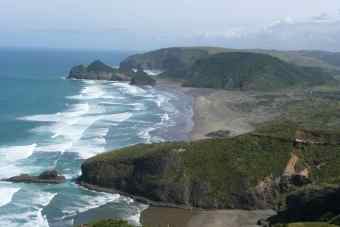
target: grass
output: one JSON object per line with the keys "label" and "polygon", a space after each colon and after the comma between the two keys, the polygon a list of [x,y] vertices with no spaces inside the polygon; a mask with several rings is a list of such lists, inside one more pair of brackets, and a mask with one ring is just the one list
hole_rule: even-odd
{"label": "grass", "polygon": [[275,227],[338,227],[337,225],[329,224],[330,223],[318,222],[305,222],[303,223],[297,223],[283,224],[279,224],[273,226]]}

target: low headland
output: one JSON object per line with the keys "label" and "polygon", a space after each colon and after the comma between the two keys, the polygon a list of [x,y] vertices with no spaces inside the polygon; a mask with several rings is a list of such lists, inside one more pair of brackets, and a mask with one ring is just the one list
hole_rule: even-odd
{"label": "low headland", "polygon": [[[120,193],[152,206],[143,212],[141,220],[145,226],[269,226],[323,226],[328,227],[340,225],[340,211],[337,205],[339,201],[340,167],[340,87],[337,79],[340,65],[307,51],[287,52],[256,50],[234,50],[219,48],[170,48],[132,56],[123,61],[118,70],[125,78],[139,78],[135,73],[141,73],[145,70],[157,70],[163,73],[156,76],[146,75],[156,81],[153,86],[167,86],[193,97],[194,124],[189,141],[168,142],[153,144],[141,144],[101,154],[87,160],[82,164],[82,174],[78,180],[79,184],[94,190]],[[70,78],[83,79],[96,79],[103,73],[99,70],[94,78],[92,67],[83,66],[77,76],[71,71]],[[141,86],[150,85],[149,83],[134,83]],[[111,76],[117,73],[110,72],[110,80],[117,80]]]}

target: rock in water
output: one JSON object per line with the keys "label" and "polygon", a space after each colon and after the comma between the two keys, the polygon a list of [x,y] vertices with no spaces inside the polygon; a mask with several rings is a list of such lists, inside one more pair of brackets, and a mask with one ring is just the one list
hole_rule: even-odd
{"label": "rock in water", "polygon": [[43,172],[38,176],[34,176],[27,174],[22,174],[18,176],[17,176],[12,177],[10,178],[4,180],[7,181],[15,183],[43,183],[56,184],[63,183],[66,179],[64,176],[60,175],[59,174],[56,170],[48,170]]}
{"label": "rock in water", "polygon": [[83,65],[79,65],[72,68],[69,74],[68,78],[71,79],[82,79],[97,80],[101,80],[122,81],[126,81],[130,79],[125,75],[119,72],[119,70],[111,67],[98,60],[96,60],[89,65],[87,66]]}

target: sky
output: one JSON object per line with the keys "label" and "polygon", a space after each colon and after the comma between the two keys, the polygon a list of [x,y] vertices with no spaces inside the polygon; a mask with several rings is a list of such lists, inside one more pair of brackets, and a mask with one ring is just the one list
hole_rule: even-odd
{"label": "sky", "polygon": [[[332,50],[340,50],[340,42],[336,46],[339,36],[337,26],[340,25],[340,0],[287,0],[283,1],[267,0],[162,0],[32,0],[0,0],[0,46],[102,49],[122,49],[139,50],[152,49],[169,46],[186,45],[224,46],[238,48],[271,48],[275,49],[308,48],[312,49],[317,48]],[[315,45],[319,42],[324,41],[326,36],[330,37],[328,41],[334,44]],[[285,39],[301,39],[301,46],[292,40]]]}

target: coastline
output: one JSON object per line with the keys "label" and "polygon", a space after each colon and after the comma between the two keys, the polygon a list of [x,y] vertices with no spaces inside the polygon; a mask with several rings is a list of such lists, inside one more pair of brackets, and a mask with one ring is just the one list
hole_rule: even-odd
{"label": "coastline", "polygon": [[[155,129],[149,134],[156,138],[160,137],[166,141],[187,141],[191,140],[191,133],[193,125],[193,113],[192,109],[193,99],[191,95],[187,93],[177,82],[161,80],[153,89],[162,93],[167,93],[172,97],[170,101],[177,111],[179,112],[170,116],[176,118],[172,119],[176,124]],[[184,206],[166,203],[162,203],[150,200],[146,198],[136,196],[120,191],[100,187],[77,181],[76,183],[81,187],[94,191],[112,194],[118,194],[124,197],[133,199],[137,203],[141,204],[147,210],[151,207],[158,207],[176,209],[181,211],[190,210],[193,208]],[[74,218],[74,224],[77,225],[85,224],[91,221],[111,218],[115,219],[118,216],[113,212],[112,207],[114,204],[109,203],[78,214]],[[140,213],[140,217],[142,215],[143,208]],[[135,224],[132,221],[131,224]]]}
{"label": "coastline", "polygon": [[[165,136],[166,140],[198,140],[207,138],[207,134],[215,131],[222,130],[230,131],[230,136],[235,136],[249,132],[254,129],[256,124],[267,121],[276,117],[280,114],[278,106],[284,105],[285,101],[281,93],[267,93],[232,91],[198,88],[181,87],[181,82],[164,79],[160,79],[155,88],[161,91],[168,92],[180,97],[179,102],[191,105],[192,113],[188,116],[182,114],[176,121],[176,125],[169,131],[161,130],[153,132],[157,135]],[[141,224],[151,227],[167,226],[184,227],[232,226],[238,227],[257,226],[257,221],[271,216],[276,213],[271,210],[257,210],[253,211],[237,210],[205,210],[171,204],[155,202],[142,197],[138,197],[122,192],[81,183],[80,185],[92,190],[122,195],[133,199],[137,202],[148,205],[146,209],[142,211],[140,219]],[[190,124],[184,126],[184,122],[190,122]],[[182,98],[186,98],[187,102],[183,102]],[[265,103],[260,106],[259,103]]]}
{"label": "coastline", "polygon": [[[182,87],[180,82],[161,79],[161,85],[183,94],[188,95],[192,98],[192,128],[190,132],[190,140],[199,140],[208,138],[207,134],[218,130],[229,131],[231,136],[235,136],[250,132],[254,130],[257,124],[272,120],[282,114],[282,108],[289,102],[293,100],[299,100],[302,94],[294,90],[289,90],[273,92],[254,92],[218,90],[212,89]],[[146,226],[155,227],[167,227],[169,226],[180,227],[252,227],[257,226],[259,220],[266,219],[276,214],[274,210],[215,210],[187,209],[179,207],[167,206],[158,206],[149,202],[150,206],[141,213],[141,223]]]}

